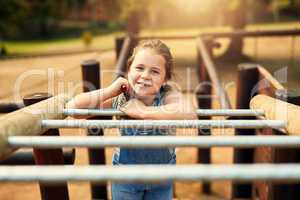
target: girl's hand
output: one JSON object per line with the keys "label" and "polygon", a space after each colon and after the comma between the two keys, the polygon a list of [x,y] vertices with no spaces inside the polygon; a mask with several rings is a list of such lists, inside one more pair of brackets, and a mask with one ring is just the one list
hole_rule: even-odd
{"label": "girl's hand", "polygon": [[122,93],[123,92],[125,91],[122,91],[122,86],[128,88],[130,87],[129,84],[128,80],[122,77],[120,77],[114,81],[111,85],[112,86],[110,86],[114,94],[114,96],[116,96]]}
{"label": "girl's hand", "polygon": [[130,117],[135,118],[143,119],[144,113],[146,110],[146,105],[142,102],[139,100],[134,98],[130,100],[122,106],[121,105],[120,110]]}

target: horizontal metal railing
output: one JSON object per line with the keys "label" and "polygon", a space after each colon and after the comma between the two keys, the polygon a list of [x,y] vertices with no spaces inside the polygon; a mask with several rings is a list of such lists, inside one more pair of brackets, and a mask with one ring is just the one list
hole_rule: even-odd
{"label": "horizontal metal railing", "polygon": [[41,136],[12,136],[8,138],[8,145],[15,148],[27,147],[28,148],[51,148],[74,147],[87,147],[91,148],[108,147],[123,147],[138,148],[136,147],[149,148],[174,147],[199,147],[203,148],[212,147],[233,147],[244,148],[265,146],[276,147],[300,147],[300,136],[150,136],[139,136],[135,137],[131,136],[121,136],[123,137],[107,136],[102,137],[96,136],[58,136],[60,137],[49,136],[45,137]]}
{"label": "horizontal metal railing", "polygon": [[[198,116],[263,116],[264,114],[264,110],[258,109],[254,110],[246,109],[197,109],[196,112]],[[121,111],[114,109],[64,109],[64,115],[69,116],[86,116],[84,115],[93,116],[123,116],[126,114]]]}
{"label": "horizontal metal railing", "polygon": [[43,128],[105,128],[238,128],[242,129],[257,128],[286,128],[286,121],[282,120],[42,120],[41,124]]}
{"label": "horizontal metal railing", "polygon": [[182,180],[189,181],[205,181],[224,180],[247,181],[259,180],[286,181],[300,181],[300,165],[296,164],[254,164],[252,165],[244,164],[242,165],[195,165],[191,166],[183,165],[174,166],[170,165],[136,165],[126,166],[122,165],[118,166],[38,166],[0,166],[0,181],[29,181],[52,182],[77,181],[90,181],[94,182],[105,181],[127,181],[125,182],[139,181],[143,182],[156,181]]}

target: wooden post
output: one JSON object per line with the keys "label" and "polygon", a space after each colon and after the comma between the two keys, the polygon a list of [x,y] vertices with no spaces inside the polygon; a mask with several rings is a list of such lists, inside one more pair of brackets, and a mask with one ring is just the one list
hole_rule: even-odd
{"label": "wooden post", "polygon": [[[82,72],[82,78],[84,82],[89,83],[88,85],[93,86],[92,88],[91,88],[84,86],[83,91],[86,92],[90,91],[94,89],[100,89],[100,64],[98,61],[94,60],[87,60],[83,62],[82,62],[81,66]],[[105,165],[105,149],[101,148],[102,149],[88,149],[89,160],[89,164],[92,165]],[[94,200],[107,199],[107,189],[106,184],[100,184],[92,183],[91,185],[92,199]],[[87,129],[87,135],[90,136],[103,136],[104,134],[104,130],[100,128],[94,128],[90,129]],[[93,117],[89,119],[111,119],[111,117]]]}
{"label": "wooden post", "polygon": [[292,90],[288,90],[282,89],[280,90],[276,90],[275,94],[277,99],[279,99],[286,102],[300,106],[300,92],[298,91]]}
{"label": "wooden post", "polygon": [[[201,55],[200,50],[199,48],[198,50],[198,75],[199,79],[200,87],[197,88],[197,101],[199,109],[210,109],[211,107],[212,102],[211,98],[212,92],[212,83],[207,72],[206,67]],[[211,160],[210,149],[208,148],[200,148],[202,149],[198,149],[198,163],[200,163],[209,164]],[[211,191],[209,183],[203,183],[202,186],[202,192],[208,195]],[[198,135],[211,135],[210,129],[198,129]],[[210,55],[212,55],[212,46],[208,44],[210,44],[210,40],[205,40],[206,45],[208,49]],[[198,119],[211,119],[211,117],[205,117],[201,116],[203,117],[198,117]]]}
{"label": "wooden post", "polygon": [[[273,189],[272,194],[273,194],[271,199],[273,200],[290,199],[300,199],[300,184],[298,183],[284,184],[273,183],[271,188]],[[300,161],[300,148],[274,148],[274,161],[272,162],[279,163],[299,163]],[[282,89],[280,90],[276,90],[275,94],[277,99],[300,106],[300,91],[295,91]]]}
{"label": "wooden post", "polygon": [[[259,75],[256,64],[242,64],[238,66],[237,92],[236,100],[237,99],[236,109],[249,109],[249,105],[251,98],[257,93],[258,87],[257,89],[259,79]],[[233,181],[232,190],[232,199],[237,198],[251,198],[252,192],[252,185],[248,184],[234,183]],[[245,163],[253,163],[253,149],[234,149],[234,163],[238,164]],[[236,129],[235,134],[238,135],[255,135],[255,129]],[[251,117],[247,117],[247,119],[256,119]],[[242,119],[246,119],[245,117]]]}
{"label": "wooden post", "polygon": [[[277,80],[273,78],[271,74],[263,68],[259,66],[258,68],[259,76],[259,82],[257,85],[257,89],[258,89],[257,93],[262,94],[269,95],[267,96],[275,97],[275,91],[280,88],[283,88],[278,82]],[[254,181],[252,185],[252,198],[257,198],[263,200],[270,200],[274,198],[274,190],[272,182],[268,181],[262,181]],[[275,148],[269,147],[258,147],[254,149],[254,162],[257,163],[274,163],[275,152]],[[265,128],[263,129],[257,129],[256,131],[256,135],[271,135],[278,134],[280,133],[271,128]]]}
{"label": "wooden post", "polygon": [[7,114],[3,116],[0,121],[0,160],[3,160],[9,157],[17,148],[11,148],[8,142],[8,138],[11,136],[32,136],[44,134],[43,133],[48,130],[41,126],[41,120],[50,119],[64,119],[63,109],[66,103],[70,100],[71,96],[65,94],[61,94],[56,96],[27,107],[18,110]]}
{"label": "wooden post", "polygon": [[[7,158],[3,160],[0,160],[0,165],[33,165],[35,164],[34,153],[31,149],[29,149],[25,151],[22,148],[22,151],[18,151],[13,154]],[[63,151],[64,163],[66,165],[72,165],[74,164],[75,156],[75,149],[68,149]]]}
{"label": "wooden post", "polygon": [[7,102],[1,102],[0,105],[0,113],[7,113],[12,112],[24,107],[23,103]]}
{"label": "wooden post", "polygon": [[[64,160],[63,153],[62,149],[34,149],[34,155],[35,163],[38,165],[62,165],[64,164]],[[41,199],[44,200],[50,200],[54,199],[59,200],[67,200],[69,199],[67,182],[62,182],[64,183],[55,184],[39,183],[41,195]],[[47,99],[51,97],[52,96],[46,93],[39,93],[35,94],[26,96],[23,99],[25,107],[36,103],[43,100]],[[44,133],[45,137],[48,136],[59,136],[59,130],[57,129],[50,129]]]}
{"label": "wooden post", "polygon": [[82,80],[84,81],[83,92],[86,92],[98,89],[100,88],[100,65],[98,61],[94,60],[86,60],[81,63],[82,76]]}
{"label": "wooden post", "polygon": [[121,77],[125,77],[127,72],[127,62],[130,56],[132,55],[134,48],[137,44],[138,40],[134,37],[131,37],[129,36],[123,39],[117,39],[116,42],[117,59],[116,68],[116,78]]}
{"label": "wooden post", "polygon": [[115,47],[116,55],[116,59],[117,61],[120,55],[121,50],[124,43],[125,37],[117,37],[115,40]]}

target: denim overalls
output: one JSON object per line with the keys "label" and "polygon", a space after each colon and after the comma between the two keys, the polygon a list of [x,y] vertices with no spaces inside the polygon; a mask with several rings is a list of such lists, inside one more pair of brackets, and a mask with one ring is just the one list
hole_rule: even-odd
{"label": "denim overalls", "polygon": [[[113,200],[128,199],[143,199],[156,200],[163,199],[165,200],[172,199],[173,194],[172,189],[173,182],[169,181],[170,182],[156,183],[152,184],[144,183],[112,183],[112,192]],[[113,156],[113,165],[132,164],[176,164],[176,156],[174,148],[157,148],[153,149],[149,148],[121,148],[116,150]],[[122,136],[146,136],[171,135],[175,135],[175,130],[159,129],[145,129],[141,128],[137,129],[131,128],[124,128],[119,130]],[[158,93],[155,98],[152,106],[158,106],[162,105],[163,100],[164,96],[168,90],[168,86],[163,86]],[[119,109],[117,108],[127,101],[124,101],[125,96],[122,94],[113,100],[113,108]]]}

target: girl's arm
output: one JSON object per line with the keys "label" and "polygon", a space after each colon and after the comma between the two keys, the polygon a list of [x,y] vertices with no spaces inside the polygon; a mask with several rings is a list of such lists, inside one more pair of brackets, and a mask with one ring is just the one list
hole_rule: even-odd
{"label": "girl's arm", "polygon": [[160,106],[147,106],[140,101],[136,99],[131,100],[124,106],[120,110],[124,112],[128,115],[134,118],[143,119],[164,120],[162,119],[179,120],[184,120],[184,119],[188,120],[197,119],[196,109],[192,102],[184,97],[180,92],[174,91],[170,91],[172,92],[167,93],[164,101],[164,105]]}
{"label": "girl's arm", "polygon": [[123,78],[119,78],[115,81],[109,86],[105,88],[89,92],[83,93],[77,95],[66,104],[66,108],[72,109],[73,108],[111,108],[112,99],[111,98],[116,96],[120,94],[122,92],[121,90],[121,86],[123,85],[128,86],[128,81]]}

